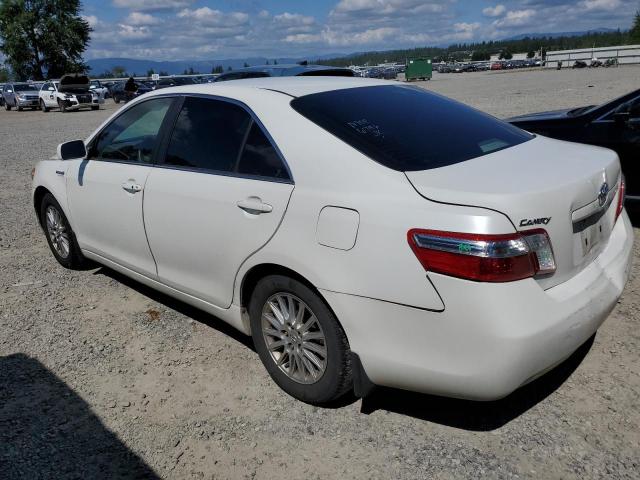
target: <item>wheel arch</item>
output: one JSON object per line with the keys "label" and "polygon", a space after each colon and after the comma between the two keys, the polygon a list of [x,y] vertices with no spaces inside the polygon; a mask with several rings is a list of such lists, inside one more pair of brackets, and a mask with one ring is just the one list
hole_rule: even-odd
{"label": "wheel arch", "polygon": [[281,275],[290,277],[302,283],[311,289],[315,293],[330,307],[327,301],[315,285],[304,276],[289,267],[274,263],[261,263],[251,267],[244,275],[240,284],[239,297],[241,307],[247,308],[252,294],[258,282],[263,278],[270,275]]}
{"label": "wheel arch", "polygon": [[45,187],[40,185],[34,190],[33,197],[33,204],[36,215],[39,223],[42,227],[42,220],[40,217],[40,207],[44,196],[48,193],[56,197],[53,193]]}

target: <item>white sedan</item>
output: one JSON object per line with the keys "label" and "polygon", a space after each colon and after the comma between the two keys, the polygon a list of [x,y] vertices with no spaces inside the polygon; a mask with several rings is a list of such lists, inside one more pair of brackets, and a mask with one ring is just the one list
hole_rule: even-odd
{"label": "white sedan", "polygon": [[415,87],[367,78],[291,78],[257,79],[170,88],[143,95],[114,114],[87,139],[59,145],[57,159],[39,162],[33,180],[33,203],[55,259],[70,269],[92,260],[211,313],[252,337],[257,351],[271,377],[290,395],[313,404],[332,401],[351,389],[360,397],[379,385],[457,397],[486,400],[501,398],[563,361],[593,335],[617,303],[630,271],[633,231],[623,206],[624,184],[617,155],[611,150],[563,142],[533,135],[459,103]]}

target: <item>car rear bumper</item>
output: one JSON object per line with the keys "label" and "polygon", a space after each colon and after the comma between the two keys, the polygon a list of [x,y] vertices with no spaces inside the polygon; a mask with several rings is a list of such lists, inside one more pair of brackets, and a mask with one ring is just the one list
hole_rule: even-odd
{"label": "car rear bumper", "polygon": [[545,291],[532,279],[507,283],[476,283],[436,274],[428,275],[445,303],[444,312],[432,312],[402,305],[323,290],[323,294],[343,325],[353,352],[358,354],[368,378],[375,384],[421,392],[479,400],[492,400],[501,398],[563,361],[592,336],[614,308],[628,278],[632,258],[633,230],[627,215],[623,213],[612,233],[607,246],[592,264],[570,280]]}

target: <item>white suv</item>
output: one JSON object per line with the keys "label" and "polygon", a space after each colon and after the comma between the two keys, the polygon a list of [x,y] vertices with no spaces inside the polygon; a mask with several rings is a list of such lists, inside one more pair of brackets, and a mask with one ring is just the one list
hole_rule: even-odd
{"label": "white suv", "polygon": [[94,110],[99,109],[100,99],[98,94],[89,90],[88,84],[84,88],[83,84],[64,84],[64,78],[60,81],[50,81],[45,83],[39,91],[39,97],[40,109],[44,112],[48,112],[53,108],[59,108],[61,112],[79,110],[84,108]]}
{"label": "white suv", "polygon": [[33,204],[55,258],[67,268],[79,267],[88,258],[211,313],[253,337],[256,350],[273,379],[292,396],[313,403],[329,402],[352,388],[361,396],[374,384],[452,396],[487,400],[503,397],[564,360],[592,336],[614,307],[628,277],[632,256],[633,230],[623,207],[624,184],[617,155],[610,150],[554,140],[533,135],[483,113],[420,88],[371,79],[294,77],[245,80],[161,89],[138,98],[114,114],[87,139],[60,144],[57,159],[39,162],[33,180]]}

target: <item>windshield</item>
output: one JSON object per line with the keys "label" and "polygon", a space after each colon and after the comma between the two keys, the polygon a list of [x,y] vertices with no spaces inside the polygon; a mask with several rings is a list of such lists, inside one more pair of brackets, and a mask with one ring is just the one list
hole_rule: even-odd
{"label": "windshield", "polygon": [[17,91],[36,91],[38,90],[35,85],[25,84],[18,84],[14,85],[14,90]]}
{"label": "windshield", "polygon": [[416,171],[448,166],[526,142],[533,138],[531,134],[465,105],[416,87],[388,85],[345,89],[302,96],[291,102],[292,107],[301,114],[377,162],[398,171]]}

